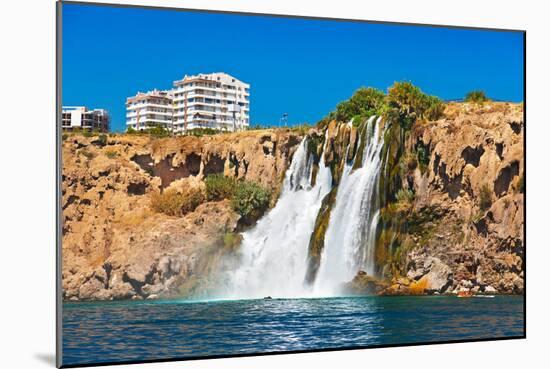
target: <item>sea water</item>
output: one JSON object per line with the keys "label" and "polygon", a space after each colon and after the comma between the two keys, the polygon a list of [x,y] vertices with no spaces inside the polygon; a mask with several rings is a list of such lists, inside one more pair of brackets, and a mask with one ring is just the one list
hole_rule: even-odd
{"label": "sea water", "polygon": [[450,296],[404,296],[400,297],[348,297],[332,298],[213,301],[206,302],[176,301],[141,301],[78,303],[64,303],[63,308],[63,365],[154,360],[176,358],[181,359],[212,356],[308,350],[368,347],[462,340],[522,337],[524,333],[523,296],[497,296],[493,298],[458,298]]}

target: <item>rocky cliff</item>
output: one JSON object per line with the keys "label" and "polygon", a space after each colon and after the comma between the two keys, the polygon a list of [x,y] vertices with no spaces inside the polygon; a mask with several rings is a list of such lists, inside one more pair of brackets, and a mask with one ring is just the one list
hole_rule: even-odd
{"label": "rocky cliff", "polygon": [[491,103],[480,106],[473,104],[452,104],[447,106],[444,119],[421,126],[412,135],[412,143],[417,147],[425,147],[429,157],[429,163],[424,171],[419,167],[409,171],[405,180],[416,193],[411,212],[419,219],[430,218],[422,225],[409,227],[399,266],[402,275],[412,282],[425,287],[428,291],[441,293],[464,290],[521,294],[524,290],[524,149],[523,145],[524,125],[522,104]]}
{"label": "rocky cliff", "polygon": [[62,179],[62,255],[63,299],[68,300],[151,298],[190,295],[198,295],[208,287],[208,277],[217,260],[233,244],[227,240],[236,229],[239,216],[231,207],[227,200],[203,203],[192,212],[180,217],[154,212],[151,207],[151,195],[155,192],[205,186],[202,180],[206,175],[219,173],[256,182],[277,193],[289,161],[301,138],[300,134],[287,130],[264,130],[221,135],[197,137],[153,138],[136,135],[117,135],[98,137],[85,137],[81,135],[65,135],[62,147],[63,168]]}
{"label": "rocky cliff", "polygon": [[[376,277],[360,272],[353,281],[344,286],[349,293],[360,293],[363,287],[366,293],[393,294],[449,293],[467,290],[476,293],[494,293],[521,294],[524,290],[524,164],[523,138],[524,132],[523,109],[522,104],[496,103],[475,104],[454,103],[445,105],[444,117],[436,121],[417,121],[408,132],[395,124],[385,121],[384,165],[379,182],[380,219],[377,229],[375,258],[378,269]],[[330,139],[327,155],[335,168],[341,167],[346,146],[349,157],[359,151],[361,126],[333,122],[327,127]],[[374,289],[373,277],[379,278]]]}
{"label": "rocky cliff", "polygon": [[[305,132],[282,130],[255,131],[199,137],[190,136],[158,139],[135,135],[114,135],[104,138],[69,135],[63,140],[63,271],[63,296],[65,300],[83,300],[201,296],[217,283],[214,276],[220,258],[238,248],[239,217],[228,200],[205,202],[184,216],[172,216],[152,211],[151,196],[160,191],[204,188],[204,177],[218,173],[259,183],[273,193],[271,205],[275,204],[285,172]],[[522,294],[524,290],[524,125],[522,104],[496,103],[475,104],[453,103],[445,106],[443,118],[434,121],[420,120],[406,129],[383,119],[384,148],[376,201],[379,211],[375,248],[376,276],[361,271],[344,288],[351,293],[404,294],[449,293],[467,290],[474,292]],[[308,149],[313,158],[313,183],[321,152],[332,172],[333,188],[323,202],[309,246],[307,283],[314,283],[324,244],[324,238],[344,165],[363,152],[366,135],[364,125],[333,121],[325,127],[309,131]]]}

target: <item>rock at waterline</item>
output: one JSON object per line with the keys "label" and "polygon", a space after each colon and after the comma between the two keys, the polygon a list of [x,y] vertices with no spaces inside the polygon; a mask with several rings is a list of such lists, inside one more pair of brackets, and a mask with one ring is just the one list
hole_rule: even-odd
{"label": "rock at waterline", "polygon": [[386,283],[374,277],[370,276],[364,271],[359,271],[353,279],[352,281],[343,284],[341,288],[344,294],[355,295],[375,295],[379,294],[387,287]]}

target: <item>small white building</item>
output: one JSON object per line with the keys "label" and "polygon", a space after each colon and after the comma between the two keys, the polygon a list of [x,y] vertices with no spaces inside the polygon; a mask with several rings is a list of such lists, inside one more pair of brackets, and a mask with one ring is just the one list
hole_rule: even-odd
{"label": "small white building", "polygon": [[126,128],[132,128],[136,130],[143,130],[152,127],[157,126],[172,130],[173,126],[173,96],[171,91],[164,91],[155,90],[144,93],[138,92],[135,96],[127,98],[126,103]]}
{"label": "small white building", "polygon": [[174,122],[173,128],[174,132],[183,132],[195,128],[209,128],[226,131],[233,131],[245,129],[249,126],[249,109],[250,85],[239,80],[229,74],[221,73],[202,74],[187,76],[180,80],[174,82]]}
{"label": "small white building", "polygon": [[62,130],[73,130],[77,129],[86,130],[95,130],[105,132],[109,131],[110,118],[108,112],[104,109],[95,109],[91,110],[84,106],[62,106]]}

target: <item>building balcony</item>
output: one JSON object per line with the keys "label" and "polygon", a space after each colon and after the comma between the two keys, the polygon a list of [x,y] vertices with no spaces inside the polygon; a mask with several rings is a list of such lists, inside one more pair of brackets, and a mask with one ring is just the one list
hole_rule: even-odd
{"label": "building balcony", "polygon": [[173,104],[172,102],[165,104],[161,104],[145,103],[132,105],[130,104],[126,104],[127,110],[145,109],[150,108],[171,109]]}

